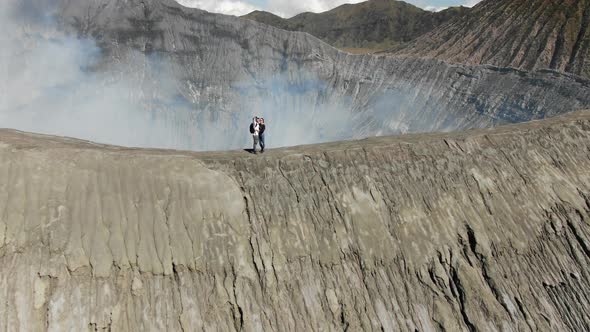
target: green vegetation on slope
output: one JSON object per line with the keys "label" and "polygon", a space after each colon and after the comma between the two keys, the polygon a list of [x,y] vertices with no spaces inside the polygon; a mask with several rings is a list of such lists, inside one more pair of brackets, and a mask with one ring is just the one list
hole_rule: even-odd
{"label": "green vegetation on slope", "polygon": [[419,8],[401,1],[393,0],[372,0],[357,4],[346,4],[329,11],[321,13],[302,13],[287,20],[267,12],[255,11],[243,17],[286,30],[307,32],[336,47],[345,49],[382,50],[414,39],[450,20],[466,13],[470,9],[463,7],[454,7],[437,13],[423,10]]}

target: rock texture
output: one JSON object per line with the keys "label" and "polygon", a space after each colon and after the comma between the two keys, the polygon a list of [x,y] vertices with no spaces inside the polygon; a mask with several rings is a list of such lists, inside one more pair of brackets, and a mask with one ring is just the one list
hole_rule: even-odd
{"label": "rock texture", "polygon": [[[77,1],[59,0],[54,11],[59,25],[70,33],[94,40],[103,51],[101,65],[94,69],[112,73],[112,77],[105,80],[105,85],[124,76],[133,81],[134,89],[128,92],[134,104],[142,105],[153,121],[171,129],[171,143],[151,146],[190,149],[222,149],[243,147],[245,123],[249,123],[253,110],[267,114],[273,124],[275,135],[272,141],[280,145],[347,139],[404,132],[444,131],[460,129],[488,127],[500,124],[538,119],[590,107],[590,81],[571,75],[545,70],[531,72],[487,66],[468,66],[448,64],[438,60],[348,54],[337,50],[305,33],[285,31],[247,20],[182,7],[171,0],[117,0]],[[161,71],[150,65],[151,58],[163,60],[172,84],[165,88],[160,87]],[[23,37],[36,36],[30,32],[38,28],[22,24]],[[303,124],[302,130],[293,132],[289,130],[293,124]],[[128,65],[123,73],[116,66],[121,63]],[[333,128],[334,119],[345,119]],[[128,56],[139,50],[141,56]],[[321,133],[316,137],[310,137],[310,133]]]}
{"label": "rock texture", "polygon": [[590,278],[590,112],[580,112],[544,121],[461,133],[412,135],[273,150],[257,157],[240,152],[201,153],[131,149],[5,130],[0,130],[0,331],[129,330],[246,330],[398,330],[402,331],[587,330],[590,326]]}
{"label": "rock texture", "polygon": [[477,5],[467,14],[419,38],[397,52],[399,54],[409,54],[436,58],[466,64],[491,64],[502,67],[513,67],[527,70],[549,68],[572,73],[590,78],[590,0],[486,0]]}
{"label": "rock texture", "polygon": [[404,42],[408,42],[454,18],[464,15],[470,9],[465,7],[454,7],[438,12],[427,11],[402,1],[392,0],[371,0],[355,4],[346,4],[326,12],[320,13],[303,13],[288,19],[284,19],[271,13],[260,11],[255,11],[243,17],[286,30],[306,32],[336,47],[347,49],[364,49],[368,52],[382,50]]}

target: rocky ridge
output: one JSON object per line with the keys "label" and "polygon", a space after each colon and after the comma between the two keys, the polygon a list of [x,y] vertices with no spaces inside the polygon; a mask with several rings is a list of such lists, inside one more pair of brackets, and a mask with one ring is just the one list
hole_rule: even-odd
{"label": "rocky ridge", "polygon": [[441,59],[447,61],[472,65],[490,64],[502,67],[511,67],[529,70],[549,68],[572,73],[590,78],[590,0],[484,0],[472,9],[468,14],[453,20],[395,51],[393,53]]}
{"label": "rocky ridge", "polygon": [[256,11],[242,17],[286,30],[306,32],[336,47],[344,49],[363,49],[369,52],[383,50],[414,39],[456,17],[461,16],[468,12],[469,8],[463,7],[454,7],[438,12],[427,11],[402,1],[392,0],[371,0],[355,4],[346,4],[322,13],[303,13],[287,19],[262,11]]}
{"label": "rocky ridge", "polygon": [[590,261],[590,112],[580,112],[544,121],[457,133],[410,135],[273,150],[255,157],[242,152],[193,153],[177,151],[131,149],[0,129],[0,213],[0,331],[127,330],[398,330],[402,331],[557,330],[585,330],[590,326],[588,273]]}

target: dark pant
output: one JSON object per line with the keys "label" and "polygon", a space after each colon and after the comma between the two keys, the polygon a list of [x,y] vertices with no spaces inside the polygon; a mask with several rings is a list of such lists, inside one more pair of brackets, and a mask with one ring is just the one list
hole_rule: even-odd
{"label": "dark pant", "polygon": [[259,143],[262,151],[263,150],[265,149],[265,138],[264,134],[260,134],[259,137]]}

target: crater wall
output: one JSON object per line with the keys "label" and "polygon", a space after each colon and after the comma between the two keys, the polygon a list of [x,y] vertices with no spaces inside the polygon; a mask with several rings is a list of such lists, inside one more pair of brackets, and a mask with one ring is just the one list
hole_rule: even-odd
{"label": "crater wall", "polygon": [[271,150],[255,157],[244,152],[193,153],[163,150],[130,149],[6,130],[0,130],[0,244],[0,331],[87,330],[105,329],[120,330],[380,330],[585,330],[588,326],[590,242],[590,112],[579,112],[548,120],[451,134],[421,134]]}

